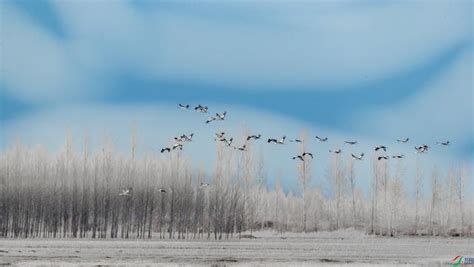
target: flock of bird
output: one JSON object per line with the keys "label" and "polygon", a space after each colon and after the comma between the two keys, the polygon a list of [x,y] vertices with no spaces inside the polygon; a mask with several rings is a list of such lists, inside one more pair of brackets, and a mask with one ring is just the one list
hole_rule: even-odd
{"label": "flock of bird", "polygon": [[[218,142],[223,142],[228,147],[241,151],[247,151],[247,143],[252,140],[256,141],[262,138],[262,134],[250,135],[246,136],[244,144],[237,146],[233,146],[234,137],[228,137],[225,132],[217,132],[215,136],[214,140]],[[169,153],[175,150],[182,150],[185,143],[193,141],[194,132],[189,134],[183,134],[180,136],[174,137],[172,145],[164,147],[159,151],[162,153]],[[217,121],[224,121],[228,111],[224,111],[208,118],[205,122],[207,124]],[[279,138],[269,138],[265,141],[269,144],[284,145],[287,137],[284,135]],[[308,157],[313,158],[313,153],[305,151],[302,153],[291,158],[294,160],[299,160],[304,162]],[[430,148],[427,144],[424,144],[419,146],[415,146],[415,153],[421,154],[423,153],[427,153]],[[194,110],[195,112],[207,114],[210,109],[206,106],[198,105],[193,108]],[[119,195],[122,196],[131,196],[132,192],[132,187],[122,188],[121,187]],[[351,153],[351,157],[355,160],[363,161],[364,153],[357,155]],[[374,151],[382,151],[387,152],[387,147],[383,145],[379,145],[374,148]],[[178,107],[183,110],[191,110],[192,108],[189,104],[179,104]],[[316,141],[321,142],[326,142],[330,139],[327,137],[315,136]],[[346,144],[352,146],[357,145],[359,141],[352,140],[343,142]],[[376,160],[388,160],[390,157],[389,155],[379,155]],[[397,139],[396,142],[405,144],[409,142],[409,138]],[[398,159],[404,159],[404,154],[397,154],[391,156],[391,158]],[[445,141],[441,142],[436,142],[437,145],[447,146],[450,145],[450,141]],[[330,153],[339,154],[343,151],[339,148],[336,150],[329,150]],[[301,143],[302,139],[289,139],[288,142],[294,142]],[[201,183],[199,188],[205,188],[211,185],[207,183]],[[156,190],[160,193],[167,193],[166,189],[160,188]]]}

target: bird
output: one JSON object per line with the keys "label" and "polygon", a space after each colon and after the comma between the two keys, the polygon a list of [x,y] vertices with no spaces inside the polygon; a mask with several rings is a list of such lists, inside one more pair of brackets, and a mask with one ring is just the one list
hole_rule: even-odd
{"label": "bird", "polygon": [[129,188],[121,188],[120,191],[119,196],[131,196],[132,191],[132,187],[127,187]]}
{"label": "bird", "polygon": [[441,145],[448,146],[450,143],[450,141],[446,141],[444,142],[436,142],[436,144]]}
{"label": "bird", "polygon": [[361,153],[360,156],[357,156],[353,154],[351,154],[352,158],[356,159],[357,160],[362,160],[364,155],[364,153]]}
{"label": "bird", "polygon": [[400,159],[404,158],[404,155],[402,154],[398,154],[400,155],[393,155],[392,158],[396,158]]}
{"label": "bird", "polygon": [[397,142],[402,143],[407,143],[409,140],[409,138],[404,138],[406,139],[397,139]]}
{"label": "bird", "polygon": [[209,117],[206,121],[205,123],[207,124],[213,121],[217,120],[217,118],[213,117]]}
{"label": "bird", "polygon": [[257,140],[261,138],[261,134],[257,134],[259,135],[253,135],[247,136],[246,140],[248,141],[252,139]]}
{"label": "bird", "polygon": [[179,108],[182,109],[188,110],[190,106],[189,104],[183,105],[185,104],[179,104]]}
{"label": "bird", "polygon": [[345,141],[345,143],[350,145],[354,145],[358,143],[357,141]]}
{"label": "bird", "polygon": [[390,158],[387,156],[380,156],[379,155],[378,160],[383,160],[381,159],[387,160]]}
{"label": "bird", "polygon": [[215,137],[215,141],[217,139],[220,139],[224,137],[225,133],[226,132],[218,132],[220,133],[215,133],[216,138]]}
{"label": "bird", "polygon": [[381,149],[382,149],[386,152],[387,151],[386,148],[387,150],[386,146],[382,145],[378,145],[380,146],[376,146],[374,150],[377,151]]}
{"label": "bird", "polygon": [[241,151],[247,151],[247,148],[245,143],[244,145],[243,145],[240,147],[235,147],[233,148]]}
{"label": "bird", "polygon": [[329,150],[329,152],[333,153],[338,154],[342,152],[341,149],[337,149],[339,150],[336,150],[332,151],[334,150]]}
{"label": "bird", "polygon": [[188,135],[183,134],[181,137],[185,139],[183,140],[186,142],[192,142],[192,139],[194,135],[194,133],[192,133]]}
{"label": "bird", "polygon": [[164,189],[160,188],[156,190],[160,193],[166,193],[168,192]]}
{"label": "bird", "polygon": [[324,138],[317,136],[315,136],[316,139],[321,142],[326,142],[328,139],[328,137],[324,137]]}
{"label": "bird", "polygon": [[216,120],[224,120],[227,113],[225,110],[222,114],[216,113]]}
{"label": "bird", "polygon": [[299,139],[293,139],[288,141],[292,142],[296,142],[300,143],[303,141]]}
{"label": "bird", "polygon": [[421,145],[417,147],[415,147],[416,151],[416,153],[424,153],[428,151],[429,147],[428,145],[424,144],[425,145]]}
{"label": "bird", "polygon": [[161,153],[168,152],[172,151],[171,150],[171,148],[167,147],[165,148],[163,148],[161,149]]}
{"label": "bird", "polygon": [[305,156],[311,156],[309,157],[313,158],[313,153],[309,152],[305,152],[302,154],[300,155],[304,157]]}
{"label": "bird", "polygon": [[297,159],[301,159],[299,160],[304,161],[304,157],[302,155],[298,155],[291,158],[294,160]]}
{"label": "bird", "polygon": [[224,137],[221,138],[216,140],[223,142],[228,146],[230,147],[233,141],[233,140],[232,136],[230,139],[227,139]]}
{"label": "bird", "polygon": [[201,113],[206,113],[208,112],[208,108],[207,106],[203,106],[199,104],[199,105],[194,108],[196,112],[197,111]]}
{"label": "bird", "polygon": [[286,138],[286,136],[283,136],[280,140],[274,139],[269,139],[268,138],[267,143],[284,144],[284,142]]}
{"label": "bird", "polygon": [[211,185],[209,183],[205,183],[201,182],[200,184],[200,188],[210,187],[209,186]]}
{"label": "bird", "polygon": [[173,150],[178,149],[182,150],[183,145],[179,143],[174,143],[176,144],[173,144],[172,148]]}
{"label": "bird", "polygon": [[174,137],[175,142],[183,142],[184,140],[183,136],[178,136],[180,137]]}

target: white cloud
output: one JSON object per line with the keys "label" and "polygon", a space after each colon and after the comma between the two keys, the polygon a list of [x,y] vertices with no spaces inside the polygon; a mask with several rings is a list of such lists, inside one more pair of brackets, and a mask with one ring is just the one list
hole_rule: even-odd
{"label": "white cloud", "polygon": [[[104,84],[104,78],[124,73],[156,79],[211,83],[249,89],[262,88],[274,89],[283,88],[341,88],[369,80],[375,80],[422,65],[443,51],[471,37],[471,3],[423,2],[411,2],[359,5],[351,3],[324,4],[318,3],[235,3],[198,5],[199,12],[189,12],[190,5],[169,9],[157,7],[144,10],[134,8],[130,3],[114,1],[84,2],[57,1],[52,4],[57,10],[66,33],[64,39],[57,38],[10,5],[3,3],[2,34],[4,41],[1,79],[13,93],[27,99],[48,98],[73,98],[77,95],[88,95],[109,90]],[[225,12],[235,16],[228,19]]]}
{"label": "white cloud", "polygon": [[86,88],[87,80],[72,61],[64,44],[53,37],[44,29],[34,24],[25,16],[18,12],[9,5],[1,4],[2,11],[1,26],[0,24],[2,42],[1,53],[1,72],[0,81],[4,83],[5,87],[12,94],[22,99],[47,101],[60,98],[73,98],[78,95],[80,91]]}
{"label": "white cloud", "polygon": [[466,51],[449,69],[425,86],[427,87],[418,94],[398,104],[386,106],[375,112],[362,115],[356,119],[357,127],[374,136],[385,137],[400,135],[407,135],[416,138],[420,143],[425,142],[434,143],[438,140],[451,140],[455,149],[449,149],[450,153],[455,154],[465,145],[473,141],[474,131],[474,108],[473,62],[473,53],[472,48]]}

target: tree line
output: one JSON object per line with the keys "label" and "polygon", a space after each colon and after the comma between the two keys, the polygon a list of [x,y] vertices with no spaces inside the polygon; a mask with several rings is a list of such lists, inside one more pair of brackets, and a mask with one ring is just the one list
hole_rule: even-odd
{"label": "tree line", "polygon": [[[140,157],[136,156],[136,133],[131,136],[131,150],[129,155],[122,155],[116,152],[110,139],[105,139],[98,151],[90,152],[88,137],[84,137],[81,149],[74,149],[72,135],[68,134],[62,151],[54,155],[41,146],[30,148],[18,142],[0,153],[0,236],[16,238],[153,238],[181,239],[198,238],[217,239],[247,236],[253,231],[264,230],[305,232],[354,228],[371,234],[393,236],[401,235],[468,236],[474,235],[474,198],[465,189],[471,178],[470,167],[466,163],[452,168],[444,176],[436,166],[429,172],[424,171],[418,161],[413,176],[406,169],[402,159],[394,162],[378,161],[375,152],[372,159],[373,167],[372,181],[366,195],[358,184],[352,158],[344,159],[341,154],[332,154],[329,166],[317,166],[328,170],[325,176],[330,190],[325,192],[318,186],[311,186],[311,169],[314,164],[310,158],[295,161],[301,192],[284,192],[281,185],[281,177],[275,177],[275,188],[267,188],[267,176],[263,154],[253,150],[251,143],[244,152],[230,149],[221,142],[216,142],[216,159],[213,170],[208,174],[203,168],[193,168],[191,159],[179,151],[168,154],[165,158],[146,152]],[[307,134],[302,134],[299,152],[305,152],[307,144]],[[132,189],[131,196],[119,196],[120,188]],[[409,194],[407,181],[413,181],[415,195]],[[205,182],[211,182],[209,187],[200,186]],[[157,192],[161,187],[166,193]],[[427,186],[430,194],[423,191]]]}

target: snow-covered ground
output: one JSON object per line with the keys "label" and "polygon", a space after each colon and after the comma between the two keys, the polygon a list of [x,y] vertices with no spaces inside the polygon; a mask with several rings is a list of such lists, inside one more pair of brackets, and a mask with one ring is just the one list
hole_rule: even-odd
{"label": "snow-covered ground", "polygon": [[75,240],[61,239],[54,240],[36,239],[4,239],[0,240],[0,265],[39,266],[129,265],[182,266],[224,265],[251,266],[260,265],[283,266],[293,265],[300,266],[326,265],[335,266],[342,264],[357,266],[371,266],[375,264],[392,265],[416,265],[439,266],[447,264],[455,255],[474,255],[474,238],[406,237],[391,238],[370,236],[354,231],[340,231],[305,234],[286,233],[281,235],[270,232],[262,232],[254,233],[257,239],[207,240]]}

